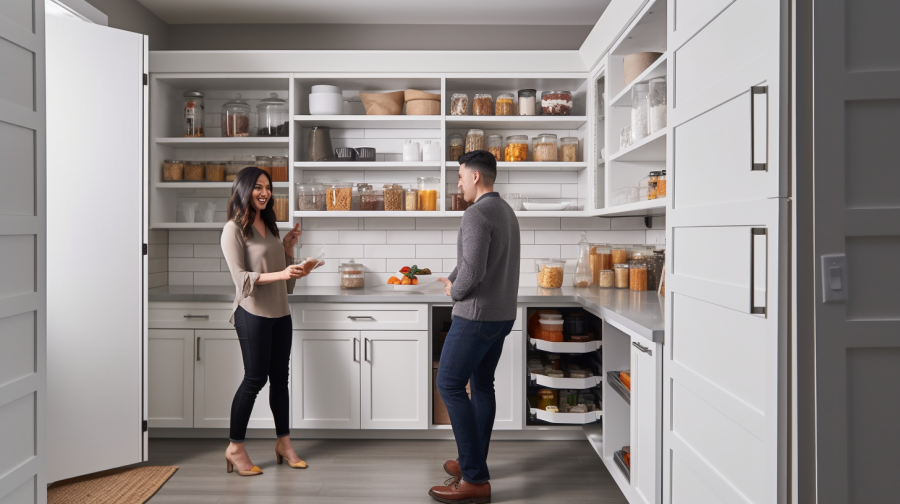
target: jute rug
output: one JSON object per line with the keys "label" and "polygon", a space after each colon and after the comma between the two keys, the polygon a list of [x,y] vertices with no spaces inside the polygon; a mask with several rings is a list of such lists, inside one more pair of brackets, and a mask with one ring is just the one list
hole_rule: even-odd
{"label": "jute rug", "polygon": [[177,470],[178,466],[148,466],[128,469],[115,469],[61,481],[52,484],[48,489],[48,504],[143,504],[149,500]]}

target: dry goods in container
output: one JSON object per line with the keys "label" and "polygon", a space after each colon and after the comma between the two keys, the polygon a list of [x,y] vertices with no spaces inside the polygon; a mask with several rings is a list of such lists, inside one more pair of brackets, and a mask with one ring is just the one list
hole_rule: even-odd
{"label": "dry goods in container", "polygon": [[469,204],[465,199],[463,194],[457,190],[450,194],[450,198],[451,202],[450,206],[452,211],[464,211],[468,208]]}
{"label": "dry goods in container", "polygon": [[272,177],[272,158],[269,156],[255,156],[255,163],[256,167],[264,171],[269,174],[270,180]]}
{"label": "dry goods in container", "polygon": [[483,130],[477,129],[470,129],[466,135],[465,146],[465,153],[477,150],[484,150],[485,144],[485,139]]}
{"label": "dry goods in container", "polygon": [[596,285],[603,288],[611,288],[615,286],[614,280],[615,276],[614,271],[610,269],[611,270],[600,270],[598,277],[598,282]]}
{"label": "dry goods in container", "polygon": [[499,94],[495,104],[495,115],[500,116],[509,116],[516,115],[515,96],[510,93]]}
{"label": "dry goods in container", "polygon": [[646,264],[636,263],[629,264],[629,282],[630,290],[635,291],[646,291],[648,288],[648,269]]}
{"label": "dry goods in container", "polygon": [[384,211],[403,211],[404,195],[404,190],[400,184],[386,184],[383,186],[384,202]]}
{"label": "dry goods in container", "polygon": [[635,84],[632,88],[631,96],[632,100],[631,109],[631,121],[632,141],[636,142],[648,136],[649,134],[649,126],[648,122],[649,118],[649,84],[646,82],[640,82]]}
{"label": "dry goods in container", "polygon": [[528,154],[528,137],[525,135],[511,135],[506,138],[507,144],[504,153],[504,161],[510,162],[517,161],[523,161],[527,160]]}
{"label": "dry goods in container", "polygon": [[656,52],[642,52],[625,55],[623,63],[624,85],[628,85],[662,55],[662,53]]}
{"label": "dry goods in container", "polygon": [[236,160],[234,161],[228,161],[226,164],[226,170],[225,181],[234,181],[239,172],[246,167],[254,164],[254,161],[240,161]]}
{"label": "dry goods in container", "polygon": [[550,389],[541,389],[538,393],[538,403],[537,407],[541,410],[548,410],[549,406],[557,410],[558,410],[558,394],[556,390]]}
{"label": "dry goods in container", "polygon": [[629,288],[630,281],[629,274],[629,266],[626,262],[621,264],[615,264],[614,268],[615,276],[615,287],[621,289],[625,289]]}
{"label": "dry goods in container", "polygon": [[557,135],[548,133],[541,133],[536,139],[534,145],[534,161],[539,162],[554,162],[558,160],[558,148]]}
{"label": "dry goods in container", "polygon": [[196,91],[191,91],[183,93],[184,103],[183,115],[184,121],[184,137],[203,137],[204,105],[204,95]]}
{"label": "dry goods in container", "polygon": [[557,259],[550,260],[538,259],[536,263],[538,278],[538,286],[542,288],[559,288],[562,286],[565,261]]}
{"label": "dry goods in container", "polygon": [[649,172],[647,188],[648,186],[648,199],[657,199],[658,195],[658,186],[659,178],[661,174],[659,171],[653,171]]}
{"label": "dry goods in container", "polygon": [[602,245],[591,245],[590,252],[590,261],[592,280],[592,285],[599,285],[599,280],[600,272],[604,270],[611,270],[613,265],[612,264],[611,252],[609,247]]}
{"label": "dry goods in container", "polygon": [[418,211],[418,189],[414,187],[410,187],[404,191],[404,207],[406,211]]}
{"label": "dry goods in container", "polygon": [[573,103],[571,91],[561,91],[545,91],[541,93],[541,106],[543,115],[570,115]]}
{"label": "dry goods in container", "polygon": [[434,211],[438,210],[437,202],[440,197],[440,179],[437,177],[420,177],[417,179],[418,185],[418,209],[422,211]]}
{"label": "dry goods in container", "polygon": [[490,94],[476,94],[474,98],[472,107],[473,109],[473,115],[478,116],[483,116],[494,115],[494,107],[492,97]]}
{"label": "dry goods in container", "polygon": [[242,100],[240,93],[235,93],[232,100],[225,103],[222,108],[221,113],[221,128],[223,137],[245,137],[249,136],[250,114],[250,106]]}
{"label": "dry goods in container", "polygon": [[468,115],[468,95],[461,93],[454,93],[451,98],[450,112],[452,116],[463,116]]}
{"label": "dry goods in container", "polygon": [[348,263],[342,263],[340,266],[340,286],[342,290],[364,288],[365,284],[365,276],[363,270],[363,265],[355,262],[352,258]]}
{"label": "dry goods in container", "polygon": [[288,181],[288,158],[285,156],[272,156],[272,176],[271,174],[273,182],[284,182]]}
{"label": "dry goods in container", "polygon": [[666,81],[665,76],[649,80],[649,133],[652,134],[666,127],[667,121],[667,98]]}
{"label": "dry goods in container", "polygon": [[190,161],[185,163],[184,168],[184,180],[195,181],[202,181],[205,177],[205,162]]}
{"label": "dry goods in container", "polygon": [[298,195],[298,210],[305,211],[326,211],[326,193],[324,185],[311,182],[308,183],[296,185],[296,191]]}
{"label": "dry goods in container", "polygon": [[212,161],[207,163],[205,169],[205,175],[206,181],[215,182],[221,182],[225,181],[225,172],[226,166],[224,161]]}
{"label": "dry goods in container", "polygon": [[279,193],[275,193],[273,196],[273,207],[276,217],[276,221],[288,221],[289,217],[289,198],[287,194]]}
{"label": "dry goods in container", "polygon": [[455,133],[448,136],[448,161],[457,161],[459,157],[465,153],[465,139],[462,134]]}
{"label": "dry goods in container", "polygon": [[287,137],[289,125],[288,104],[285,100],[278,98],[277,93],[271,93],[269,98],[264,99],[259,102],[257,106],[258,120],[259,125],[257,135],[261,137]]}
{"label": "dry goods in container", "polygon": [[184,179],[184,162],[177,160],[165,160],[163,166],[163,181],[179,181]]}
{"label": "dry goods in container", "polygon": [[628,252],[626,246],[614,246],[611,250],[611,255],[612,265],[622,264],[627,262],[628,258]]}
{"label": "dry goods in container", "polygon": [[660,199],[666,197],[666,170],[661,170],[659,178],[657,184],[657,194]]}
{"label": "dry goods in container", "polygon": [[496,160],[499,161],[503,160],[503,154],[502,150],[503,140],[503,136],[494,134],[496,135],[489,135],[487,139],[487,150],[492,154],[493,154]]}
{"label": "dry goods in container", "polygon": [[383,208],[383,195],[382,191],[376,190],[369,184],[358,186],[358,190],[360,201],[360,211],[374,211]]}
{"label": "dry goods in container", "polygon": [[329,185],[326,191],[326,207],[328,211],[349,211],[351,208],[352,194],[352,188],[351,184],[345,183],[334,183]]}
{"label": "dry goods in container", "polygon": [[400,115],[403,109],[405,91],[395,91],[397,92],[377,93],[370,93],[360,92],[359,95],[364,106],[367,115]]}
{"label": "dry goods in container", "polygon": [[559,161],[566,162],[577,162],[577,154],[579,141],[577,137],[564,137],[560,139],[559,156]]}
{"label": "dry goods in container", "polygon": [[518,91],[518,115],[523,116],[533,116],[536,112],[536,89],[523,89]]}

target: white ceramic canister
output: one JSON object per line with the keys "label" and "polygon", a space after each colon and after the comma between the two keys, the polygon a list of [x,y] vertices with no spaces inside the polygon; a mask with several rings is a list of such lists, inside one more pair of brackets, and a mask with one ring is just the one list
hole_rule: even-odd
{"label": "white ceramic canister", "polygon": [[403,162],[415,162],[422,161],[422,152],[418,141],[409,140],[405,140],[403,147]]}
{"label": "white ceramic canister", "polygon": [[424,140],[422,148],[422,157],[423,161],[440,161],[442,152],[441,147],[440,141]]}

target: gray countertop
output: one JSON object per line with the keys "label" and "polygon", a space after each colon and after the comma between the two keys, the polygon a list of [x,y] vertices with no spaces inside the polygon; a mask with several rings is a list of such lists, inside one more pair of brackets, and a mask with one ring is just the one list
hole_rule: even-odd
{"label": "gray countertop", "polygon": [[[654,292],[634,292],[630,290],[564,287],[560,289],[545,289],[534,287],[519,288],[518,303],[577,303],[593,314],[654,342],[664,342],[664,299]],[[319,302],[400,303],[408,302],[413,303],[444,304],[453,302],[443,293],[442,284],[434,284],[413,292],[393,290],[393,286],[380,286],[356,290],[342,290],[338,287],[298,287],[288,297],[289,303]],[[229,286],[165,286],[149,289],[149,302],[233,302],[235,289]]]}

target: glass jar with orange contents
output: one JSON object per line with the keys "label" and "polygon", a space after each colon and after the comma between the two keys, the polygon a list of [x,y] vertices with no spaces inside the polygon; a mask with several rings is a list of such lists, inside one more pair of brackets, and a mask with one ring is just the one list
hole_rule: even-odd
{"label": "glass jar with orange contents", "polygon": [[436,177],[418,177],[418,211],[434,211],[439,210],[438,205],[440,198],[440,178]]}
{"label": "glass jar with orange contents", "polygon": [[592,280],[591,279],[591,284],[598,287],[600,284],[600,272],[606,270],[611,270],[613,266],[611,254],[611,249],[608,245],[600,244],[592,244],[590,247],[590,264]]}
{"label": "glass jar with orange contents", "polygon": [[666,197],[666,170],[662,170],[658,179],[657,184],[657,194],[658,198],[662,198]]}
{"label": "glass jar with orange contents", "polygon": [[611,258],[613,266],[620,264],[626,263],[628,260],[628,251],[626,246],[622,245],[614,245],[611,249]]}
{"label": "glass jar with orange contents", "polygon": [[504,161],[510,162],[513,161],[526,161],[528,153],[528,139],[527,135],[511,135],[506,138],[507,144],[504,151]]}

